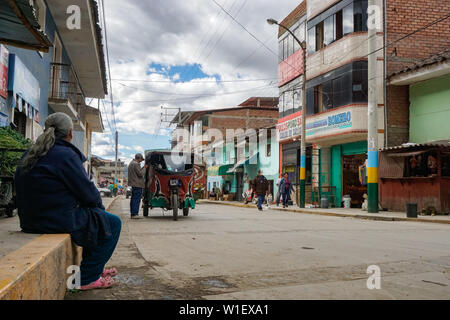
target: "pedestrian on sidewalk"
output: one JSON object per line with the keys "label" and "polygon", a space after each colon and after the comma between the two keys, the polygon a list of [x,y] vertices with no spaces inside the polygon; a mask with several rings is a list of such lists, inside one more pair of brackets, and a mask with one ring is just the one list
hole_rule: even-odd
{"label": "pedestrian on sidewalk", "polygon": [[255,178],[252,183],[254,190],[258,198],[257,206],[259,211],[262,211],[262,205],[265,199],[265,195],[269,192],[268,188],[269,184],[267,178],[262,174],[262,170],[258,170],[257,176]]}
{"label": "pedestrian on sidewalk", "polygon": [[276,204],[276,206],[279,206],[281,195],[280,183],[283,177],[283,174],[280,173],[280,175],[276,183],[276,185],[278,188],[275,200]]}
{"label": "pedestrian on sidewalk", "polygon": [[105,266],[114,251],[120,235],[122,225],[120,218],[105,211],[99,191],[89,178],[82,164],[87,160],[79,149],[71,143],[73,130],[72,118],[63,113],[53,113],[45,120],[45,130],[25,154],[17,167],[15,178],[16,197],[21,229],[26,233],[53,234],[68,233],[76,244],[83,248],[82,260],[80,266],[82,290],[111,287],[114,283],[113,277],[118,273],[115,268],[105,270]]}
{"label": "pedestrian on sidewalk", "polygon": [[279,188],[281,191],[282,196],[282,200],[283,208],[284,208],[288,207],[288,203],[290,196],[290,194],[293,189],[291,182],[290,184],[288,173],[284,173],[284,175],[280,182],[280,184]]}
{"label": "pedestrian on sidewalk", "polygon": [[145,174],[147,166],[146,164],[142,169],[140,164],[144,159],[143,154],[137,153],[134,160],[131,161],[128,167],[128,185],[132,187],[131,197],[130,204],[130,211],[132,219],[139,218],[139,209],[144,187],[145,187]]}

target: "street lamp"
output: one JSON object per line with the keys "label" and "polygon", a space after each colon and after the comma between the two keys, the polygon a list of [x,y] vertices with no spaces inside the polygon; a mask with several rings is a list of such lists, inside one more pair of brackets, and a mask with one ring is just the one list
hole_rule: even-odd
{"label": "street lamp", "polygon": [[274,19],[267,19],[267,23],[271,25],[275,24],[284,29],[292,35],[295,40],[300,46],[302,50],[302,108],[301,119],[302,121],[301,138],[300,169],[300,186],[299,207],[304,209],[305,205],[306,167],[306,136],[305,132],[306,122],[306,41],[301,41],[295,36],[293,32],[283,25],[279,23]]}

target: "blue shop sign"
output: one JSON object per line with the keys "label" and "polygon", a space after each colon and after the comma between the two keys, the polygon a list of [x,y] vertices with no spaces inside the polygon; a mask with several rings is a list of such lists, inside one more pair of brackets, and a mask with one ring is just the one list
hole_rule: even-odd
{"label": "blue shop sign", "polygon": [[40,100],[40,89],[39,82],[17,56],[13,54],[10,54],[9,59],[8,90],[13,92],[13,101],[19,97],[27,103],[34,109],[37,111],[39,110]]}
{"label": "blue shop sign", "polygon": [[335,115],[329,116],[328,119],[328,126],[338,125],[340,124],[347,123],[351,121],[351,112],[345,112]]}

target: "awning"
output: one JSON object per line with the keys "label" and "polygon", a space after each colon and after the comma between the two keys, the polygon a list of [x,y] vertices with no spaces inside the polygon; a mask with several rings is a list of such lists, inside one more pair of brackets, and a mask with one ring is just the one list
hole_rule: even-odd
{"label": "awning", "polygon": [[387,155],[390,157],[405,157],[414,156],[425,153],[431,150],[429,149],[425,150],[423,150],[410,152],[394,153],[388,153]]}
{"label": "awning", "polygon": [[9,54],[9,73],[8,90],[13,92],[11,103],[12,103],[11,108],[17,108],[19,112],[25,113],[27,117],[36,121],[39,121],[40,92],[40,87],[39,82],[29,70],[15,54]]}
{"label": "awning", "polygon": [[47,37],[42,30],[33,12],[33,8],[28,1],[8,0],[2,0],[0,3],[0,42],[2,43],[27,49],[36,50],[47,52],[52,45],[51,41]]}
{"label": "awning", "polygon": [[228,170],[229,175],[230,174],[235,172],[237,168],[238,168],[244,165],[245,164],[249,164],[250,162],[254,162],[255,159],[257,161],[258,152],[257,151],[254,155],[249,158],[238,161],[232,169]]}
{"label": "awning", "polygon": [[227,172],[232,165],[221,165],[219,166],[212,166],[208,167],[207,171],[207,175],[210,176],[217,176],[224,175],[228,175],[231,173],[227,173]]}

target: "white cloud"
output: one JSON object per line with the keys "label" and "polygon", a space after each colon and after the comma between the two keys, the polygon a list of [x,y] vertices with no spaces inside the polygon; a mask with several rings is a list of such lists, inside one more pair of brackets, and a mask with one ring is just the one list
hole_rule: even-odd
{"label": "white cloud", "polygon": [[[105,1],[112,78],[124,81],[113,81],[114,102],[121,104],[115,110],[115,117],[118,131],[128,133],[167,134],[166,124],[160,124],[161,106],[190,110],[206,108],[233,107],[244,101],[251,96],[278,96],[276,82],[278,61],[276,57],[256,41],[217,7],[212,1],[198,1],[160,0],[144,1],[140,0],[114,1]],[[266,43],[274,52],[278,52],[277,37],[278,29],[265,23],[269,17],[281,20],[301,2],[290,0],[266,1],[221,0],[221,4],[257,37]],[[146,74],[157,70],[149,68],[152,63],[168,66],[192,64],[200,64],[204,73],[212,75],[218,74],[222,79],[237,79],[239,74],[241,79],[274,79],[273,81],[249,82],[225,82],[217,84],[214,77],[184,83],[176,82],[182,75],[178,74],[170,78],[163,68],[163,72]],[[112,139],[96,137],[93,149],[97,155],[111,156]],[[113,126],[113,116],[110,105],[106,105],[107,111],[103,118],[108,118]],[[131,79],[139,79],[165,82],[125,81]],[[126,152],[130,150],[125,145],[120,151]],[[217,96],[203,96],[206,94],[217,94]],[[148,101],[139,104],[135,101]],[[238,91],[236,94],[226,94]]]}

